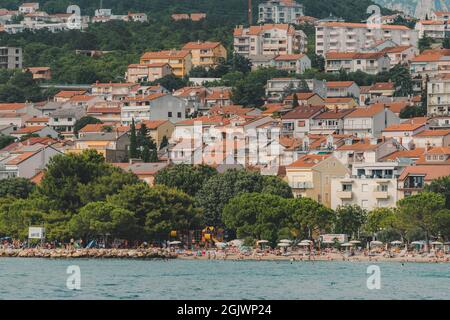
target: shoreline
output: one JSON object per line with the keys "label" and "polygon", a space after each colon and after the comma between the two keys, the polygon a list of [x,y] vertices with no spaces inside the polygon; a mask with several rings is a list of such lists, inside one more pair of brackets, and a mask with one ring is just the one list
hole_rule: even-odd
{"label": "shoreline", "polygon": [[360,262],[364,263],[377,262],[420,263],[450,263],[450,254],[439,258],[409,254],[403,257],[388,257],[380,255],[374,256],[357,255],[353,256],[348,256],[338,253],[330,253],[319,255],[307,256],[309,255],[294,254],[283,256],[273,254],[261,255],[241,255],[234,253],[229,253],[225,254],[221,252],[211,255],[198,256],[174,253],[166,250],[159,249],[0,249],[0,259],[5,258],[14,258],[33,259],[31,258],[62,260],[69,259],[90,259],[105,260],[109,259],[128,260],[172,260],[177,259],[195,261],[240,261],[303,262],[324,262],[328,261],[341,262]]}

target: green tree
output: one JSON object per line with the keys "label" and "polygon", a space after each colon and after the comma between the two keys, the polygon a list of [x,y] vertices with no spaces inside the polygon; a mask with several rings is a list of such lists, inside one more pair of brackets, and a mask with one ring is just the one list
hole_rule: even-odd
{"label": "green tree", "polygon": [[446,208],[450,210],[450,176],[445,176],[447,177],[442,177],[435,180],[431,182],[431,184],[426,186],[425,189],[426,191],[435,193],[440,194],[445,197],[446,201]]}
{"label": "green tree", "polygon": [[222,226],[221,216],[223,208],[228,202],[232,198],[243,193],[269,193],[285,197],[292,197],[292,192],[286,182],[276,177],[264,177],[258,173],[250,172],[242,170],[229,170],[224,173],[213,176],[206,182],[196,195],[196,199],[198,206],[204,209],[204,224],[211,226]]}
{"label": "green tree", "polygon": [[298,97],[297,94],[294,93],[292,106],[293,108],[297,108],[299,105]]}
{"label": "green tree", "polygon": [[24,199],[28,197],[33,190],[34,190],[35,186],[29,179],[21,178],[10,178],[8,179],[1,180],[0,187],[0,197],[8,197],[8,196],[16,198],[20,198]]}
{"label": "green tree", "polygon": [[225,206],[223,210],[223,220],[227,228],[236,232],[237,237],[241,238],[245,238],[249,237],[260,240],[262,239],[270,241],[274,245],[279,238],[279,234],[288,224],[290,213],[287,199],[275,195],[256,193],[245,193],[231,199]]}
{"label": "green tree", "polygon": [[172,75],[167,75],[161,78],[149,83],[149,85],[160,85],[170,91],[178,90],[179,89],[184,87],[188,85],[188,81],[171,74]]}
{"label": "green tree", "polygon": [[119,193],[109,198],[108,202],[121,207],[129,211],[134,213],[137,220],[137,230],[134,235],[135,238],[140,239],[147,237],[154,239],[166,239],[171,230],[187,231],[197,228],[201,219],[201,211],[195,208],[193,199],[184,193],[161,185],[151,188],[145,183],[124,187]]}
{"label": "green tree", "polygon": [[162,149],[168,146],[169,144],[169,142],[167,136],[164,135],[161,141],[160,145],[160,149]]}
{"label": "green tree", "polygon": [[339,206],[336,211],[336,217],[334,229],[335,229],[335,233],[340,233],[349,235],[353,237],[359,234],[360,231],[366,220],[367,215],[366,211],[357,205],[347,205],[343,206]]}
{"label": "green tree", "polygon": [[393,209],[389,208],[376,208],[368,213],[365,228],[368,232],[375,233],[379,232],[380,230],[387,229],[394,229],[398,226],[398,221],[395,213]]}
{"label": "green tree", "polygon": [[102,121],[98,119],[91,116],[85,116],[76,121],[74,127],[74,131],[77,135],[79,131],[80,130],[89,124],[98,124],[102,123]]}
{"label": "green tree", "polygon": [[431,192],[424,192],[405,198],[401,200],[397,203],[399,224],[400,222],[408,232],[417,228],[421,230],[424,234],[426,243],[428,243],[431,235],[437,235],[439,231],[439,227],[443,221],[448,222],[447,217],[450,211],[445,209],[445,196]]}
{"label": "green tree", "polygon": [[11,199],[0,201],[0,234],[11,237],[15,239],[25,240],[28,235],[28,230],[29,226],[40,226],[43,222],[43,211],[37,207],[34,201],[26,199],[18,199],[16,200]]}
{"label": "green tree", "polygon": [[80,237],[85,240],[91,240],[95,238],[109,234],[114,237],[127,239],[131,238],[136,228],[136,220],[133,213],[120,207],[107,202],[92,202],[81,208],[78,214],[73,216],[69,223],[69,229],[74,237]]}
{"label": "green tree", "polygon": [[191,196],[195,196],[197,193],[209,179],[217,174],[217,170],[209,166],[203,165],[194,166],[186,164],[180,164],[176,165],[172,165],[158,172],[155,178],[155,183],[165,185],[171,188],[176,188],[186,193]]}
{"label": "green tree", "polygon": [[139,158],[139,154],[137,136],[135,122],[133,117],[132,122],[130,128],[130,138],[129,157],[131,159],[135,159]]}
{"label": "green tree", "polygon": [[0,135],[0,150],[12,144],[16,139],[14,137],[10,136]]}
{"label": "green tree", "polygon": [[314,235],[323,234],[332,230],[335,217],[334,213],[331,209],[327,208],[313,199],[301,197],[303,198],[290,199],[290,203],[292,215],[290,218],[290,228],[297,238],[310,238]]}

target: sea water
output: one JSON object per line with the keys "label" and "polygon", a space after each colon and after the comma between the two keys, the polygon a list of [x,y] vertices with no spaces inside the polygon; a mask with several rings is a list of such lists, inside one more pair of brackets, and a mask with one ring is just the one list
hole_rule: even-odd
{"label": "sea water", "polygon": [[[0,299],[189,299],[277,299],[300,300],[330,299],[450,299],[450,264],[401,263],[395,262],[374,263],[325,261],[320,262],[258,261],[210,261],[188,260],[153,261],[119,260],[61,260],[0,258]],[[368,289],[367,281],[370,276],[367,272],[370,265],[378,265],[380,272],[380,289]],[[70,266],[79,266],[80,290],[72,290],[67,284],[67,279],[73,275],[67,273]]]}

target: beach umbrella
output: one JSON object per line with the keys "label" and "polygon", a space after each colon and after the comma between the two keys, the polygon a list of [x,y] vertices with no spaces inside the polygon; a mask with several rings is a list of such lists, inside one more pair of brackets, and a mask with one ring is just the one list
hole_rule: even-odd
{"label": "beach umbrella", "polygon": [[438,241],[434,241],[436,242],[431,242],[431,245],[443,245],[443,243]]}
{"label": "beach umbrella", "polygon": [[335,242],[334,241],[326,240],[321,242],[323,244],[334,244]]}
{"label": "beach umbrella", "polygon": [[288,247],[291,245],[288,243],[278,243],[278,245],[276,246],[281,247]]}
{"label": "beach umbrella", "polygon": [[227,246],[229,244],[222,242],[218,242],[214,244],[217,246],[215,247],[223,248]]}
{"label": "beach umbrella", "polygon": [[379,241],[372,241],[371,240],[370,245],[378,246],[383,245],[383,242]]}
{"label": "beach umbrella", "polygon": [[179,245],[183,242],[177,241],[173,241],[168,243],[170,244],[168,245]]}
{"label": "beach umbrella", "polygon": [[424,243],[420,241],[415,241],[411,242],[411,245],[423,245]]}
{"label": "beach umbrella", "polygon": [[310,246],[310,243],[301,242],[296,245],[300,246]]}
{"label": "beach umbrella", "polygon": [[237,247],[241,247],[243,244],[243,240],[237,239],[230,241],[228,243],[229,246]]}
{"label": "beach umbrella", "polygon": [[267,240],[260,240],[256,242],[258,243],[256,244],[265,244],[270,242]]}
{"label": "beach umbrella", "polygon": [[300,242],[305,243],[312,243],[312,241],[310,240],[303,240]]}
{"label": "beach umbrella", "polygon": [[349,247],[353,246],[353,243],[344,243],[340,245],[343,247]]}
{"label": "beach umbrella", "polygon": [[353,244],[359,244],[362,242],[358,240],[353,240],[348,243]]}
{"label": "beach umbrella", "polygon": [[287,239],[284,239],[280,240],[280,243],[288,243],[288,244],[292,243],[292,241]]}
{"label": "beach umbrella", "polygon": [[403,242],[398,240],[394,241],[393,241],[389,244],[394,245],[399,245],[403,244]]}

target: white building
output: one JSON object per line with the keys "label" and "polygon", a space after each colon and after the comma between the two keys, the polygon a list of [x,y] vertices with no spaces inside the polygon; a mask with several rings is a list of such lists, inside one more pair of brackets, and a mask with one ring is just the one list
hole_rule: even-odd
{"label": "white building", "polygon": [[441,117],[445,116],[450,118],[450,74],[447,74],[430,80],[427,85],[427,111],[429,117]]}
{"label": "white building", "polygon": [[307,38],[304,32],[300,30],[295,30],[294,27],[287,24],[266,24],[258,26],[250,26],[249,28],[245,28],[242,26],[237,27],[234,31],[234,52],[246,57],[252,56],[265,55],[274,56],[279,55],[294,54],[300,52],[305,52],[307,44]]}
{"label": "white building", "polygon": [[405,46],[411,45],[417,48],[418,44],[418,31],[412,30],[405,26],[393,25],[381,25],[379,29],[374,28],[368,24],[358,23],[334,22],[324,22],[316,26],[316,54],[323,55],[330,51],[351,52],[360,52],[373,46],[375,43],[387,40],[391,40],[398,45]]}
{"label": "white building", "polygon": [[23,61],[23,57],[22,48],[14,47],[0,47],[0,69],[17,69],[22,68]]}
{"label": "white building", "polygon": [[19,7],[19,12],[22,14],[28,14],[33,13],[39,10],[39,3],[24,3],[20,6]]}
{"label": "white building", "polygon": [[187,106],[184,100],[174,96],[160,93],[144,96],[128,97],[124,102],[121,112],[121,120],[123,125],[131,125],[133,118],[135,122],[154,120],[168,120],[174,123],[185,120],[187,112]]}
{"label": "white building", "polygon": [[332,179],[331,184],[331,208],[335,210],[338,206],[349,205],[357,205],[366,210],[372,210],[376,208],[391,208],[395,207],[398,199],[397,190],[398,164],[394,162],[380,162],[376,163],[364,163],[354,165],[352,169],[352,175],[348,177]]}
{"label": "white building", "polygon": [[450,33],[450,29],[448,25],[448,21],[423,20],[417,22],[415,28],[419,34],[419,38],[423,38],[426,37],[436,39],[443,39],[447,37]]}
{"label": "white building", "polygon": [[326,61],[325,68],[326,72],[333,73],[339,73],[342,69],[349,73],[350,72],[362,71],[366,73],[375,75],[389,70],[391,65],[391,61],[388,55],[382,52],[371,53],[333,52],[328,52],[325,56]]}
{"label": "white building", "polygon": [[378,104],[373,106],[357,108],[350,114],[344,118],[344,134],[351,134],[361,138],[376,138],[381,137],[383,130],[388,126],[400,123],[400,118],[396,115],[388,108],[381,104]]}
{"label": "white building", "polygon": [[327,89],[327,98],[353,97],[358,100],[360,96],[360,87],[353,81],[329,81],[326,83]]}
{"label": "white building", "polygon": [[304,10],[302,4],[298,3],[294,0],[268,0],[267,2],[259,4],[258,11],[258,23],[289,23],[293,24],[297,23],[297,19],[304,16]]}
{"label": "white building", "polygon": [[299,74],[303,74],[306,70],[311,69],[311,60],[307,55],[303,54],[294,54],[292,55],[278,55],[272,60],[272,64],[276,69],[281,70],[287,71],[291,73]]}

